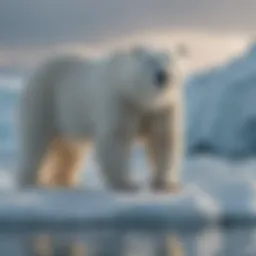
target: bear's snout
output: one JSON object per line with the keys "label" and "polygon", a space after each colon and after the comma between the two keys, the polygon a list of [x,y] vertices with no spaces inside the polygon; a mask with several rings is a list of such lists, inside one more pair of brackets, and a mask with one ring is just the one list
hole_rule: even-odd
{"label": "bear's snout", "polygon": [[155,85],[160,88],[164,88],[168,83],[170,78],[170,76],[168,72],[166,70],[162,69],[163,70],[158,70],[155,75]]}

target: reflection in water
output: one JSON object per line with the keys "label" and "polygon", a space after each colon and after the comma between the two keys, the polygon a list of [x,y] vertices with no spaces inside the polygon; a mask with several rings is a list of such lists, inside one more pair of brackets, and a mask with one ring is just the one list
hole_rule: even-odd
{"label": "reflection in water", "polygon": [[83,234],[79,236],[75,235],[73,237],[61,235],[55,236],[40,235],[30,241],[27,245],[27,255],[46,256],[125,256],[130,256],[134,255],[143,256],[181,256],[185,255],[183,251],[182,245],[178,237],[174,234],[162,232],[157,232],[153,234],[149,233],[114,231],[107,231],[103,232],[99,232],[87,234],[88,235]]}
{"label": "reflection in water", "polygon": [[255,230],[251,229],[235,229],[221,230],[214,228],[195,232],[191,231],[175,232],[153,231],[147,232],[116,230],[82,232],[78,232],[39,234],[0,234],[0,255],[9,256],[224,256],[228,255],[237,256],[256,256],[255,235]]}

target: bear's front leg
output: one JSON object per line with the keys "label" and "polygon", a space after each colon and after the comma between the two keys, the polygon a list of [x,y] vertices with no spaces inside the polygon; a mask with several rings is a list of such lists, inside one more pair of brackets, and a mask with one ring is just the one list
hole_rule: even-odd
{"label": "bear's front leg", "polygon": [[150,131],[147,138],[147,143],[146,150],[150,160],[153,170],[153,176],[151,186],[154,190],[158,191],[177,192],[180,190],[180,184],[179,186],[180,178],[181,165],[183,154],[183,129],[181,125],[182,117],[178,109],[173,108],[154,115],[150,121]]}
{"label": "bear's front leg", "polygon": [[97,158],[99,162],[102,173],[107,182],[112,189],[122,191],[137,191],[138,187],[136,184],[131,181],[129,174],[129,167],[131,140],[121,134],[117,133],[110,133],[103,135],[97,137],[96,144],[96,152]]}

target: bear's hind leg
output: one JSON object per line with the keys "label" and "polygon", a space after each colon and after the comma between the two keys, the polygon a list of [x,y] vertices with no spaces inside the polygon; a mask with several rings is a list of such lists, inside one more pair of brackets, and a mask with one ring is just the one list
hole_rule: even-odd
{"label": "bear's hind leg", "polygon": [[36,186],[37,182],[37,178],[39,173],[40,167],[42,165],[44,158],[45,157],[49,146],[51,141],[50,140],[50,136],[43,136],[39,134],[39,136],[35,139],[31,138],[26,140],[25,143],[21,149],[21,159],[17,175],[17,185],[19,188],[23,188]]}
{"label": "bear's hind leg", "polygon": [[55,139],[52,143],[47,156],[45,164],[41,171],[41,175],[39,179],[39,185],[48,186],[69,188],[70,187],[75,187],[78,182],[78,175],[83,163],[84,150],[84,146],[85,145],[63,139]]}

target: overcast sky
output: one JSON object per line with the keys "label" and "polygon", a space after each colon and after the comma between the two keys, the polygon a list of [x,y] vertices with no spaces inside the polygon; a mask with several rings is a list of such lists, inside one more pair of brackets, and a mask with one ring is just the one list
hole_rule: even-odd
{"label": "overcast sky", "polygon": [[117,36],[132,32],[148,29],[167,28],[198,28],[237,31],[246,31],[255,30],[256,26],[256,0],[0,0],[0,44],[43,43],[82,39],[88,41],[98,40],[112,36]]}
{"label": "overcast sky", "polygon": [[[192,31],[197,30],[204,30],[208,33],[225,31],[230,32],[247,33],[251,35],[251,31],[255,31],[256,25],[256,0],[0,0],[0,69],[17,66],[24,67],[26,63],[32,63],[39,53],[38,49],[34,51],[32,46],[40,46],[47,47],[53,43],[59,47],[59,43],[63,44],[103,42],[109,39],[125,37],[135,33],[142,34],[146,31],[175,30],[183,29]],[[197,53],[203,55],[216,47],[216,45]],[[229,41],[225,43],[229,46]]]}

